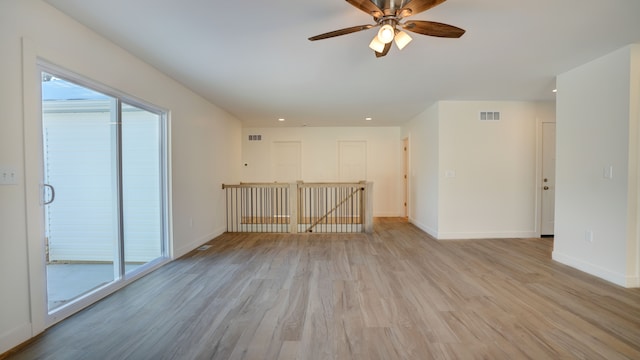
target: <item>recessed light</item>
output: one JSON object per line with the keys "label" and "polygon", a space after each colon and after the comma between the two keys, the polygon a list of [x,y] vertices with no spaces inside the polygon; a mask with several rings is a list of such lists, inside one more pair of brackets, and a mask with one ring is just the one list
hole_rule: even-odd
{"label": "recessed light", "polygon": [[366,117],[365,119],[366,121],[370,121],[373,119],[370,117]]}
{"label": "recessed light", "polygon": [[283,118],[279,118],[278,120],[279,122],[283,122],[286,120]]}
{"label": "recessed light", "polygon": [[557,89],[553,89],[552,92],[557,93]]}

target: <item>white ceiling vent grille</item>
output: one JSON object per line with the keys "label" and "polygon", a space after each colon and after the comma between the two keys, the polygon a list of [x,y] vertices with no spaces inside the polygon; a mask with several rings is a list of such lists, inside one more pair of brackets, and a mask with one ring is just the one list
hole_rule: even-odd
{"label": "white ceiling vent grille", "polygon": [[262,136],[260,135],[249,135],[248,138],[249,141],[260,141],[262,140]]}
{"label": "white ceiling vent grille", "polygon": [[479,117],[480,121],[499,121],[501,116],[500,112],[486,111],[480,112]]}

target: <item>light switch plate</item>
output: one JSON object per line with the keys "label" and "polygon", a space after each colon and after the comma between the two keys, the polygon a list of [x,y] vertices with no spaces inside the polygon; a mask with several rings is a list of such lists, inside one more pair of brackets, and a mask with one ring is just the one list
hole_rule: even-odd
{"label": "light switch plate", "polygon": [[18,184],[18,177],[16,169],[11,167],[1,166],[0,167],[0,185],[14,185]]}

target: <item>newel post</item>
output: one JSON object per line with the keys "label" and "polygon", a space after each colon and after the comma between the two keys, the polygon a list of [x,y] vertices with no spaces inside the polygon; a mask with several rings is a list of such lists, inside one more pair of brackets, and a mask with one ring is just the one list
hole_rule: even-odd
{"label": "newel post", "polygon": [[364,227],[365,233],[373,233],[373,182],[365,182],[364,187],[365,185],[364,196],[365,201],[364,208]]}

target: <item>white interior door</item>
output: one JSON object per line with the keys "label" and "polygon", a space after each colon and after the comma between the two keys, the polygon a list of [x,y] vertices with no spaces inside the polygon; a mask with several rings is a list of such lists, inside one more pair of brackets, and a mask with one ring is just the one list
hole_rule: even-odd
{"label": "white interior door", "polygon": [[339,141],[339,177],[341,182],[355,182],[367,180],[366,167],[366,141]]}
{"label": "white interior door", "polygon": [[408,150],[409,142],[408,138],[403,140],[403,199],[403,211],[404,217],[408,217],[408,194],[409,188],[408,179],[409,167]]}
{"label": "white interior door", "polygon": [[542,175],[543,179],[542,184],[542,203],[541,226],[541,235],[554,235],[555,203],[555,174],[556,152],[556,127],[555,123],[542,123]]}

